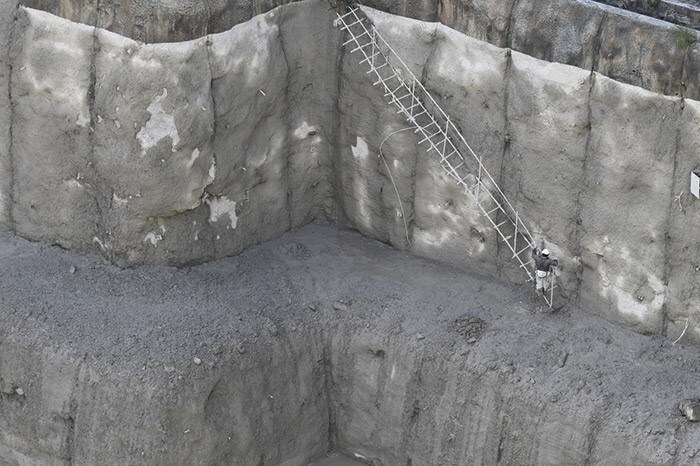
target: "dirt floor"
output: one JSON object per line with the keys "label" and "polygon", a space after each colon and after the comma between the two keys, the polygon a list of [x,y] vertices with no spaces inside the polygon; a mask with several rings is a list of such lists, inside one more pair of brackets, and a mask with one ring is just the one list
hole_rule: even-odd
{"label": "dirt floor", "polygon": [[[234,257],[197,266],[178,268],[149,266],[120,269],[93,255],[83,256],[4,234],[0,239],[0,407],[0,464],[21,464],[20,458],[39,458],[38,464],[113,464],[118,460],[138,464],[250,464],[253,450],[259,464],[307,464],[333,449],[374,464],[487,464],[491,462],[533,464],[696,464],[700,461],[700,423],[689,423],[676,408],[681,399],[700,397],[700,349],[626,331],[568,305],[552,314],[535,299],[528,285],[514,285],[469,270],[443,266],[329,225],[311,225]],[[251,426],[260,417],[246,412],[246,408],[270,411],[270,425]],[[245,389],[249,406],[235,407],[229,400]],[[57,437],[46,445],[37,442],[45,428]],[[251,436],[231,439],[245,429],[239,419],[246,418]],[[161,430],[142,430],[155,419]],[[60,372],[51,364],[65,360]]]}

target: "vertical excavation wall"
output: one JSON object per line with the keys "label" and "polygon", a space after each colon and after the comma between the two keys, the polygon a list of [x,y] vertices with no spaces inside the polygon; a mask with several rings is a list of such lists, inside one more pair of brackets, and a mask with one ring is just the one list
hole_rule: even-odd
{"label": "vertical excavation wall", "polygon": [[[429,51],[423,50],[425,41],[416,32],[427,25],[369,10],[378,29],[406,60],[450,116],[454,118],[537,239],[543,239],[562,261],[558,303],[574,300],[588,310],[641,333],[666,333],[676,338],[688,318],[691,329],[686,341],[697,340],[700,314],[689,301],[693,286],[673,270],[695,271],[697,260],[693,255],[687,232],[700,226],[700,220],[688,214],[698,201],[684,194],[700,140],[695,101],[660,95],[573,67],[545,62],[514,52],[510,53],[460,35],[442,26],[434,26]],[[523,279],[503,247],[500,252],[495,232],[484,224],[469,196],[458,189],[440,168],[434,155],[415,148],[415,141],[405,137],[386,140],[382,151],[403,155],[393,168],[398,191],[414,196],[408,228],[413,232],[411,248],[417,253],[486,270],[496,270],[515,281]],[[360,193],[344,188],[346,211],[356,210],[349,223],[368,235],[405,248],[395,210],[382,207],[395,201],[384,167],[376,160],[370,169],[353,169],[354,178],[340,177],[365,189]],[[341,94],[342,99],[365,100],[373,107],[360,106],[365,115],[382,115],[390,108],[369,81],[354,67],[359,58],[349,56],[344,64],[344,86],[359,95]],[[340,139],[345,161],[361,152],[369,162],[379,153],[380,138],[373,123],[365,127],[355,114],[345,125],[363,146]],[[399,164],[412,162],[417,159],[415,173],[402,177]],[[428,53],[428,65],[416,65]]]}
{"label": "vertical excavation wall", "polygon": [[11,221],[11,204],[10,193],[12,181],[12,162],[10,157],[12,140],[12,103],[10,97],[10,78],[12,70],[9,47],[14,20],[14,16],[18,0],[3,1],[0,7],[0,136],[0,224],[8,225]]}

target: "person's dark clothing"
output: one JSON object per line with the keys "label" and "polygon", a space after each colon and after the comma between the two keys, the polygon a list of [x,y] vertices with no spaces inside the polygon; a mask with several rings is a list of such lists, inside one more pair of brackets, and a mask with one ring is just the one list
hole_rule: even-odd
{"label": "person's dark clothing", "polygon": [[535,262],[536,268],[538,270],[546,272],[551,272],[551,266],[558,266],[558,259],[553,259],[547,256],[542,255],[540,251],[536,247],[532,251],[532,256]]}

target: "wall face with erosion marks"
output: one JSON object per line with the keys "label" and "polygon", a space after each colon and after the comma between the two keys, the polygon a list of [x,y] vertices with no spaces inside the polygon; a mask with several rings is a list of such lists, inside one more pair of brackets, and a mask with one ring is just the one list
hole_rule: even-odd
{"label": "wall face with erosion marks", "polygon": [[[212,143],[214,116],[210,85],[211,79],[207,48],[204,39],[186,43],[144,45],[106,31],[98,30],[97,37],[99,47],[96,58],[95,126],[95,167],[103,183],[103,222],[95,240],[107,256],[117,261],[128,263],[194,259],[190,254],[204,253],[195,247],[177,248],[174,243],[192,244],[189,225],[183,225],[191,217],[202,219],[205,215],[203,201],[206,187],[214,181],[215,167]],[[179,256],[168,256],[167,250],[178,250]]]}
{"label": "wall face with erosion marks", "polygon": [[[290,22],[288,40],[280,34],[280,15],[276,10],[222,33],[187,42],[167,44],[143,44],[101,29],[71,23],[43,12],[22,8],[13,46],[13,101],[16,126],[12,156],[15,165],[14,190],[3,190],[8,199],[12,193],[14,228],[24,236],[76,249],[97,249],[118,264],[155,263],[183,264],[236,254],[249,246],[275,237],[291,228],[331,214],[330,155],[335,127],[324,118],[333,113],[335,79],[330,71],[315,82],[310,54],[314,51],[300,49],[288,58],[284,48],[302,47],[294,32],[310,10],[325,28],[324,39],[338,37],[327,10],[318,8],[318,2],[296,3],[282,20]],[[335,69],[336,46],[324,58],[329,70]],[[323,96],[313,102],[303,94]]]}
{"label": "wall face with erosion marks", "polygon": [[[521,216],[538,243],[542,239],[561,261],[557,303],[576,302],[609,320],[644,333],[666,333],[676,338],[687,319],[697,329],[698,310],[688,303],[697,296],[680,271],[694,270],[696,266],[687,232],[698,227],[700,220],[689,213],[697,201],[686,194],[682,199],[684,212],[678,212],[677,195],[688,188],[691,160],[696,160],[700,130],[695,113],[696,102],[663,96],[569,66],[545,62],[514,52],[499,59],[499,50],[439,27],[434,35],[429,65],[418,69],[425,84],[462,129]],[[494,230],[488,228],[469,197],[446,178],[435,157],[413,147],[414,142],[402,134],[384,145],[383,151],[397,154],[397,166],[416,163],[413,175],[405,176],[395,167],[397,189],[414,202],[409,222],[413,252],[497,272],[515,281],[524,280],[504,246],[497,243]],[[376,160],[382,138],[374,132],[387,106],[349,57],[343,64],[344,86],[355,94],[341,93],[341,103],[351,110],[356,102],[364,102],[343,125],[355,139],[341,140],[342,160],[364,160],[367,166],[349,169],[339,196],[349,213],[349,224],[370,236],[402,247],[405,242],[396,232],[401,230],[393,207],[396,197],[382,198],[390,187],[384,166]],[[395,17],[391,20],[370,10],[381,33],[408,50],[412,41],[422,48],[411,20]],[[475,57],[472,64],[459,68],[454,57]],[[364,192],[348,188],[350,184],[364,188]],[[409,65],[416,58],[407,51]],[[694,341],[693,333],[687,333],[686,341]]]}
{"label": "wall face with erosion marks", "polygon": [[68,248],[84,249],[90,246],[100,216],[95,199],[101,183],[93,177],[92,163],[93,143],[91,129],[91,68],[93,56],[93,28],[75,23],[66,28],[67,22],[50,14],[21,8],[14,32],[12,65],[13,69],[11,87],[13,99],[12,150],[13,180],[11,194],[13,201],[12,215],[16,231],[27,238],[60,244]]}
{"label": "wall face with erosion marks", "polygon": [[9,46],[11,39],[11,34],[14,23],[14,17],[17,6],[17,0],[3,1],[0,5],[0,44],[7,44],[7,46],[0,46],[0,172],[0,224],[9,224],[11,204],[9,193],[12,181],[12,169],[10,157],[12,134],[12,119],[10,93],[10,79],[11,71]]}
{"label": "wall face with erosion marks", "polygon": [[217,464],[258,464],[264,457],[264,463],[299,465],[320,457],[329,450],[328,403],[318,361],[322,361],[322,343],[316,331],[281,338],[263,337],[258,347],[220,355],[221,363],[214,367],[194,366],[202,375],[181,377],[193,364],[159,364],[146,372],[134,366],[130,375],[92,366],[73,354],[37,351],[5,338],[0,356],[0,404],[4,410],[0,422],[0,463],[4,465],[39,464],[63,465],[80,464],[206,465]]}
{"label": "wall face with erosion marks", "polygon": [[666,305],[668,321],[668,337],[675,339],[682,334],[688,323],[688,329],[683,341],[692,341],[700,344],[700,307],[697,302],[700,291],[700,284],[697,279],[700,274],[700,240],[696,234],[700,215],[700,201],[689,193],[690,172],[700,170],[700,161],[697,153],[700,142],[700,102],[686,100],[680,118],[680,134],[673,189],[674,203],[670,206],[668,230],[668,246],[666,263],[668,278],[668,285],[666,293]]}

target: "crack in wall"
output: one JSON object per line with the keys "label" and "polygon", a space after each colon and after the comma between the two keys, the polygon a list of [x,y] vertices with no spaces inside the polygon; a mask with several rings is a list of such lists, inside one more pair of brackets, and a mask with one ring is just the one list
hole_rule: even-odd
{"label": "crack in wall", "polygon": [[582,212],[583,212],[581,197],[586,190],[588,185],[587,172],[588,163],[592,152],[591,147],[593,134],[592,129],[593,118],[592,99],[597,73],[591,70],[589,77],[589,84],[588,95],[586,100],[587,108],[587,129],[586,140],[584,148],[584,154],[581,166],[582,182],[578,184],[579,188],[576,194],[576,208],[574,216],[575,222],[574,237],[572,243],[572,251],[575,256],[579,258],[578,268],[575,275],[576,283],[573,291],[574,295],[572,299],[576,304],[580,296],[583,280],[583,266],[582,255],[583,251],[582,240],[584,227],[583,226]]}
{"label": "crack in wall", "polygon": [[518,4],[519,0],[512,0],[508,13],[508,18],[506,24],[507,24],[506,29],[505,45],[504,46],[511,50],[512,46],[512,32],[514,21],[513,14]]}
{"label": "crack in wall", "polygon": [[332,352],[331,343],[331,338],[326,334],[324,329],[321,336],[323,342],[321,366],[324,378],[323,382],[328,412],[328,431],[329,451],[335,450],[338,444],[337,412],[335,412],[334,403],[333,388],[335,385],[333,374],[333,364],[331,356]]}
{"label": "crack in wall", "polygon": [[[212,150],[212,158],[214,167],[217,167],[217,156],[215,148],[214,141],[217,133],[218,135],[217,127],[219,119],[218,118],[217,107],[214,88],[214,83],[215,81],[211,55],[211,47],[213,43],[212,35],[208,35],[205,40],[206,53],[207,57],[207,63],[209,70],[210,79],[209,86],[210,103],[212,110],[212,134],[211,138]],[[213,184],[216,177],[215,177],[202,189],[202,201],[208,196],[207,188]]]}
{"label": "crack in wall", "polygon": [[[510,122],[508,117],[509,113],[508,111],[510,103],[510,84],[512,77],[512,68],[513,64],[512,53],[512,49],[508,48],[505,50],[506,56],[506,60],[503,79],[503,107],[504,129],[505,133],[504,138],[500,164],[498,168],[497,180],[498,186],[504,186],[504,182],[506,161],[511,155]],[[508,262],[501,259],[501,243],[498,231],[494,230],[495,244],[495,255],[497,264],[496,269],[498,276],[504,276],[504,269],[503,265]],[[496,217],[496,224],[502,223],[504,214],[499,210]]]}
{"label": "crack in wall", "polygon": [[[411,250],[414,243],[415,231],[415,227],[416,198],[417,200],[416,192],[417,178],[416,176],[420,157],[426,157],[431,160],[430,154],[426,154],[421,148],[415,151],[414,162],[411,168],[411,200],[410,204],[411,210],[409,217],[406,221],[408,226],[408,242],[407,249]],[[431,34],[431,49],[425,61],[422,66],[420,82],[427,90],[428,74],[428,70],[432,62],[435,58],[439,44],[437,37],[439,24],[436,24]],[[406,123],[406,128],[409,128],[408,123]]]}
{"label": "crack in wall", "polygon": [[609,15],[607,12],[603,12],[601,19],[597,26],[596,32],[593,38],[593,47],[591,69],[591,74],[597,71],[599,66],[601,49],[602,47],[602,34],[604,30],[607,26],[609,19]]}
{"label": "crack in wall", "polygon": [[16,41],[18,13],[20,7],[19,0],[15,0],[14,12],[10,28],[8,54],[8,63],[6,64],[8,72],[7,77],[7,95],[10,113],[9,112],[8,143],[8,167],[10,179],[8,184],[9,186],[8,198],[5,202],[5,208],[7,213],[8,225],[10,231],[16,231],[16,226],[14,213],[16,181],[15,140],[14,134],[16,115],[16,105],[12,91],[14,74],[15,54],[13,49],[13,45]]}
{"label": "crack in wall", "polygon": [[[336,44],[339,50],[336,60],[337,76],[336,80],[335,99],[334,131],[335,135],[333,143],[335,149],[331,158],[331,176],[333,180],[332,184],[337,187],[342,185],[342,178],[340,172],[341,165],[338,160],[342,155],[342,132],[343,124],[342,122],[341,99],[344,89],[344,65],[346,54],[346,48],[342,47],[343,39],[342,34],[338,34]],[[347,215],[338,193],[338,189],[331,189],[332,202],[331,205],[332,210],[329,214],[329,218],[341,227],[347,227]],[[336,13],[342,14],[349,8],[347,2],[340,0],[337,4],[338,11]]]}
{"label": "crack in wall", "polygon": [[[673,269],[670,251],[672,248],[672,240],[671,233],[676,201],[675,195],[679,182],[678,163],[679,153],[681,145],[684,105],[682,97],[679,101],[679,111],[676,115],[676,132],[674,142],[672,175],[673,179],[671,186],[671,194],[664,224],[665,228],[663,234],[663,256],[662,281],[666,291],[661,308],[662,320],[661,335],[667,335],[669,319],[668,314],[668,290],[669,280]],[[682,196],[683,192],[678,195]]]}
{"label": "crack in wall", "polygon": [[285,161],[284,175],[286,179],[287,191],[286,201],[288,217],[288,228],[295,228],[293,205],[294,207],[294,196],[292,182],[292,170],[291,165],[292,153],[289,149],[290,145],[289,143],[291,128],[290,119],[291,95],[290,86],[297,84],[291,80],[292,68],[286,47],[283,30],[278,21],[278,35],[281,51],[285,62],[287,75],[285,80],[284,93],[284,98],[285,106],[283,115],[283,119],[286,126],[284,146],[287,150]]}
{"label": "crack in wall", "polygon": [[[96,164],[97,154],[97,145],[95,124],[98,120],[96,105],[97,67],[97,57],[101,50],[101,46],[98,35],[99,27],[99,15],[96,16],[92,32],[92,44],[90,60],[89,83],[87,92],[89,113],[90,117],[88,136],[90,147],[88,167],[84,167],[96,182],[90,184],[94,194],[93,200],[97,215],[94,225],[94,231],[90,236],[99,238],[105,235],[101,240],[106,247],[109,243],[110,232],[107,227],[109,220],[109,212],[112,206],[113,199],[111,194],[113,191],[107,179],[101,175]],[[112,256],[108,248],[100,247],[99,251],[104,257],[111,258]],[[101,1],[97,1],[97,11],[101,6]]]}

